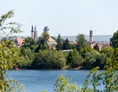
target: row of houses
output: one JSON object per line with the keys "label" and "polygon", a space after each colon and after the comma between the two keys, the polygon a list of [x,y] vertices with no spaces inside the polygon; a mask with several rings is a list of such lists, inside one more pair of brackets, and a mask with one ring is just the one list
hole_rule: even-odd
{"label": "row of houses", "polygon": [[[21,47],[22,46],[25,39],[26,38],[16,38],[13,40],[15,44],[17,47]],[[53,46],[58,44],[57,43],[54,39],[50,37],[48,40],[48,41],[49,46]]]}
{"label": "row of houses", "polygon": [[[91,48],[95,48],[93,47],[96,46],[96,43],[99,48],[99,50],[100,50],[105,47],[110,46],[110,43],[109,42],[105,42],[93,41],[93,32],[94,31],[90,30],[90,34],[89,35],[90,39],[89,42],[91,46]],[[33,30],[33,25],[31,28],[31,37],[35,40],[39,39],[38,38],[38,35],[36,29],[36,25],[34,29]],[[23,42],[24,42],[25,38],[18,38],[14,39],[14,41],[17,47],[21,47]],[[57,43],[53,38],[49,37],[48,41],[48,45],[52,48],[57,45]],[[43,32],[48,32],[49,30],[49,29],[46,25],[43,30]],[[74,45],[80,44],[75,41],[71,41],[68,43],[72,44],[76,44]],[[55,49],[56,49],[56,48],[55,47]]]}
{"label": "row of houses", "polygon": [[[95,48],[93,47],[96,46],[96,43],[99,48],[100,51],[102,48],[110,46],[110,43],[109,42],[105,42],[93,41],[93,42],[89,44],[91,44],[91,48]],[[22,46],[25,39],[26,38],[16,38],[14,41],[17,47],[21,47]],[[57,43],[54,39],[50,37],[48,40],[48,42],[49,46],[53,48],[53,46],[56,46],[57,44]],[[76,44],[74,45],[80,44],[75,41],[71,41],[68,43],[72,44]]]}

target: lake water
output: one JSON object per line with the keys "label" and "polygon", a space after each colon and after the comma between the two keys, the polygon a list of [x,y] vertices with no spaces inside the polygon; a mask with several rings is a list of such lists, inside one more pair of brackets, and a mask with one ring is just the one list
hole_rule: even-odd
{"label": "lake water", "polygon": [[62,74],[66,76],[66,77],[70,77],[72,78],[72,82],[78,82],[76,83],[80,86],[82,86],[83,83],[85,79],[87,74],[88,74],[88,71],[84,70],[73,70],[75,71],[71,70],[19,70],[17,71],[7,71],[7,74],[11,76],[13,79],[17,80],[21,83],[24,84],[25,88],[29,91],[27,92],[41,92],[43,90],[48,90],[48,92],[53,92],[53,85],[59,75]]}

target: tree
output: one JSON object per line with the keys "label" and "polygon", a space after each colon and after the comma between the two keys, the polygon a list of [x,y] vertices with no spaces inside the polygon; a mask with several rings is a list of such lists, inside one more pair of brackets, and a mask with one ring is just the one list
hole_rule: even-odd
{"label": "tree", "polygon": [[[12,37],[13,34],[22,32],[20,29],[21,25],[17,24],[19,23],[14,22],[10,22],[6,23],[6,20],[12,18],[14,15],[13,11],[9,11],[8,13],[2,15],[0,19],[0,37],[3,37],[8,38]],[[7,32],[6,33],[6,31],[7,31]]]}
{"label": "tree", "polygon": [[23,43],[22,42],[23,46],[21,47],[32,49],[30,50],[35,51],[36,47],[37,49],[37,44],[35,40],[33,38],[29,37],[27,39],[26,37]]}
{"label": "tree", "polygon": [[70,65],[72,67],[76,67],[80,66],[83,62],[83,59],[76,49],[74,49],[74,50],[69,52],[67,59],[67,65]]}
{"label": "tree", "polygon": [[118,29],[113,35],[112,39],[111,37],[110,40],[110,45],[115,48],[118,48]]}
{"label": "tree", "polygon": [[85,40],[85,36],[83,34],[79,34],[76,38],[76,40],[78,43],[76,47],[76,48],[80,53],[82,49],[89,48],[90,46],[86,39]]}
{"label": "tree", "polygon": [[32,63],[32,68],[37,69],[60,69],[65,65],[66,61],[66,59],[64,55],[61,51],[58,51],[54,50],[56,51],[52,50],[40,50],[36,55]]}
{"label": "tree", "polygon": [[64,76],[65,75],[62,75],[58,76],[58,77],[54,85],[55,89],[54,87],[55,92],[79,92],[80,90],[76,83],[71,83],[70,79]]}
{"label": "tree", "polygon": [[62,46],[62,50],[69,50],[71,48],[69,42],[69,41],[70,40],[66,39],[63,44]]}
{"label": "tree", "polygon": [[30,68],[31,66],[32,61],[33,63],[35,53],[30,50],[32,49],[22,47],[21,50],[21,56],[19,62],[17,64],[18,67],[21,68]]}
{"label": "tree", "polygon": [[62,50],[62,39],[60,34],[59,34],[57,39],[57,43],[56,48],[58,50]]}
{"label": "tree", "polygon": [[105,63],[105,59],[106,59],[104,54],[100,54],[98,51],[92,50],[94,51],[89,52],[88,51],[85,55],[84,67],[87,69],[91,69],[94,68],[98,66],[102,69],[104,68]]}
{"label": "tree", "polygon": [[[15,89],[18,84],[15,80],[9,80],[5,79],[6,70],[12,69],[15,65],[19,58],[19,53],[13,43],[13,41],[9,40],[5,40],[7,41],[1,41],[0,44],[0,91],[3,92],[11,92],[11,91],[13,92],[17,89]],[[0,17],[0,37],[4,37],[9,38],[13,35],[11,34],[22,32],[20,29],[20,25],[18,23],[14,22],[12,22],[6,23],[6,20],[13,17],[14,15],[13,11],[9,11],[9,12],[5,14]]]}
{"label": "tree", "polygon": [[35,52],[38,52],[40,50],[45,50],[50,48],[48,44],[48,40],[50,36],[48,33],[49,32],[43,32],[41,36],[40,38],[39,36],[38,44],[39,44],[37,48],[36,47]]}
{"label": "tree", "polygon": [[96,44],[94,47],[95,50],[99,51],[99,46]]}
{"label": "tree", "polygon": [[111,58],[111,57],[113,54],[114,49],[113,48],[109,46],[109,47],[102,48],[100,52],[100,53],[104,53],[106,56],[107,57]]}

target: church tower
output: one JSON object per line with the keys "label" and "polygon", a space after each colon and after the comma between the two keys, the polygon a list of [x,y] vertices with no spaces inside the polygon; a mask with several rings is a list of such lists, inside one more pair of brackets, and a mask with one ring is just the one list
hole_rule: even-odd
{"label": "church tower", "polygon": [[35,25],[34,32],[34,38],[36,41],[38,37],[36,29],[36,27]]}
{"label": "church tower", "polygon": [[44,32],[48,32],[49,30],[48,26],[45,26],[43,30]]}
{"label": "church tower", "polygon": [[34,33],[33,26],[32,24],[31,31],[31,36],[34,40]]}
{"label": "church tower", "polygon": [[90,36],[89,34],[90,43],[94,42],[93,41],[93,30],[90,30]]}

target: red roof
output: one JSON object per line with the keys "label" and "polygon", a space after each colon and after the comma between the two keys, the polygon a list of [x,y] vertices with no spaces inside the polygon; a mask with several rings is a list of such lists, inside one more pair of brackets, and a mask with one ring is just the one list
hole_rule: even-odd
{"label": "red roof", "polygon": [[22,44],[24,41],[24,39],[22,38],[18,38],[16,39],[19,45],[23,45]]}
{"label": "red roof", "polygon": [[47,40],[50,42],[57,42],[52,38],[51,37]]}

